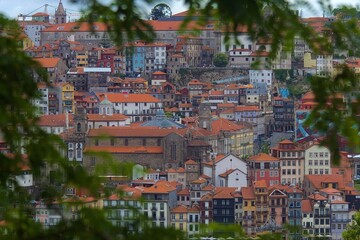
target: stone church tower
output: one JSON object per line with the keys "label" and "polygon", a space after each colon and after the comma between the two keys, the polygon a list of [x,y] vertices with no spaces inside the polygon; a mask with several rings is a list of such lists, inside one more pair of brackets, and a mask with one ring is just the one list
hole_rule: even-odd
{"label": "stone church tower", "polygon": [[212,117],[210,104],[202,102],[199,106],[199,127],[207,130],[211,131],[211,119]]}
{"label": "stone church tower", "polygon": [[85,147],[85,141],[88,127],[88,120],[86,110],[81,106],[77,107],[77,108],[73,118],[74,127],[66,130],[63,135],[64,141],[66,143],[67,149],[67,153],[66,155],[69,161],[73,161],[82,164],[83,160],[83,151]]}
{"label": "stone church tower", "polygon": [[62,1],[60,0],[59,4],[55,12],[55,24],[59,24],[66,23],[66,13],[62,4]]}

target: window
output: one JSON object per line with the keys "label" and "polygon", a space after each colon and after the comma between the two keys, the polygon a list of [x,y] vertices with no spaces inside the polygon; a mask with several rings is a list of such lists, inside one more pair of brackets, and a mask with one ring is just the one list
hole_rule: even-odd
{"label": "window", "polygon": [[173,160],[173,161],[177,159],[176,148],[177,147],[175,143],[173,143],[175,142],[171,143],[170,148],[171,160]]}
{"label": "window", "polygon": [[124,144],[126,146],[128,146],[128,139],[125,139]]}

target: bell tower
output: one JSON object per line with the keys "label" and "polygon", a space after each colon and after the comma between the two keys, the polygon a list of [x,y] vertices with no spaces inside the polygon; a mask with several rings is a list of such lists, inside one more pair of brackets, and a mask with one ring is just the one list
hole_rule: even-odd
{"label": "bell tower", "polygon": [[59,2],[59,4],[55,12],[55,24],[61,24],[66,23],[66,12],[64,8],[61,0]]}
{"label": "bell tower", "polygon": [[203,102],[199,105],[199,127],[207,130],[211,131],[211,117],[212,117],[211,113],[211,109],[210,104]]}
{"label": "bell tower", "polygon": [[74,120],[75,134],[83,134],[85,135],[87,131],[87,127],[88,121],[87,114],[85,108],[81,106],[79,106],[76,108],[76,112],[74,116]]}

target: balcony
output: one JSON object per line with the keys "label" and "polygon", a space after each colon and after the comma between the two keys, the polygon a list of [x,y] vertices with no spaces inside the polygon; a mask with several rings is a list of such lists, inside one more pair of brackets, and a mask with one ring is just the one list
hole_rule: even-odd
{"label": "balcony", "polygon": [[314,216],[316,218],[330,218],[330,213],[315,213]]}
{"label": "balcony", "polygon": [[351,222],[351,219],[331,219],[331,222],[334,223],[346,223]]}

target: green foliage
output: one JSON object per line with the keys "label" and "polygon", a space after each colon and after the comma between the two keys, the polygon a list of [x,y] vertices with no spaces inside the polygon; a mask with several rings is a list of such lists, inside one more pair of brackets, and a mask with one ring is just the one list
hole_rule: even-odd
{"label": "green foliage", "polygon": [[213,61],[214,66],[217,67],[226,67],[229,61],[229,58],[227,54],[223,53],[219,53],[215,54]]}
{"label": "green foliage", "polygon": [[348,225],[346,230],[342,233],[342,236],[344,240],[359,240],[360,238],[360,212],[357,212],[354,216],[353,221]]}
{"label": "green foliage", "polygon": [[349,147],[356,151],[360,145],[360,139],[359,132],[360,128],[358,119],[359,113],[359,103],[360,97],[358,93],[359,89],[359,84],[358,77],[351,70],[344,66],[342,72],[333,78],[327,77],[321,77],[313,76],[310,80],[311,88],[315,95],[315,100],[317,104],[306,121],[306,124],[312,126],[325,136],[325,138],[322,142],[322,144],[329,147],[332,155],[332,160],[335,165],[339,163],[340,159],[339,146],[339,137],[341,136],[346,138],[349,142]]}
{"label": "green foliage", "polygon": [[275,79],[280,81],[283,82],[287,82],[285,81],[292,79],[290,78],[294,78],[294,74],[292,70],[293,69],[275,69],[273,70],[275,78]]}

